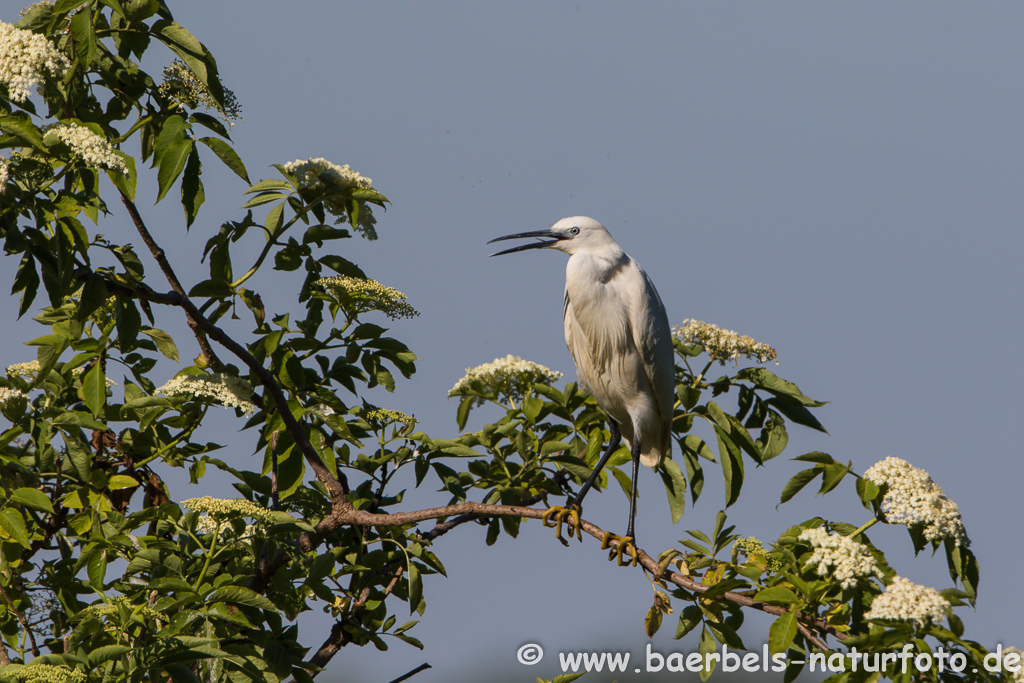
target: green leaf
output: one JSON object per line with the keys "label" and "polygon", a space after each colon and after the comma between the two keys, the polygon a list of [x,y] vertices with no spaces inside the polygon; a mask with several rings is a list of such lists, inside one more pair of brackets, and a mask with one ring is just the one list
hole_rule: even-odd
{"label": "green leaf", "polygon": [[823,426],[817,419],[807,408],[787,397],[777,397],[765,400],[765,404],[770,405],[783,415],[798,424],[814,429],[823,433],[828,434],[827,430]]}
{"label": "green leaf", "polygon": [[661,466],[659,473],[665,485],[671,512],[673,524],[678,522],[684,512],[685,508],[687,484],[685,476],[677,464],[670,458],[662,458]]}
{"label": "green leaf", "polygon": [[107,484],[107,488],[111,490],[117,490],[139,486],[139,481],[132,476],[120,474],[115,474],[110,477]]}
{"label": "green leaf", "polygon": [[15,490],[11,496],[10,501],[14,503],[52,514],[54,513],[51,501],[42,491],[33,488],[23,487]]}
{"label": "green leaf", "polygon": [[708,656],[716,652],[716,644],[713,636],[709,630],[705,627],[702,632],[698,648],[698,652],[701,654],[702,668],[699,673],[701,680],[706,681],[713,672],[717,664],[717,658],[712,658]]}
{"label": "green leaf", "polygon": [[95,362],[92,367],[85,374],[82,381],[81,394],[86,405],[94,416],[101,417],[106,397],[106,378],[102,368],[102,362]]}
{"label": "green leaf", "polygon": [[5,538],[13,541],[26,548],[30,548],[29,536],[24,519],[18,510],[8,508],[0,511],[0,538]]}
{"label": "green leaf", "polygon": [[97,50],[97,38],[94,30],[92,12],[86,8],[77,13],[71,18],[70,25],[72,36],[75,42],[76,54],[82,68],[87,71],[96,58]]}
{"label": "green leaf", "polygon": [[827,402],[816,401],[804,395],[795,384],[780,378],[765,368],[755,367],[738,370],[735,378],[750,381],[758,387],[778,396],[785,396],[804,406],[817,407],[826,405]]}
{"label": "green leaf", "polygon": [[690,434],[683,439],[681,448],[685,451],[689,451],[711,462],[716,462],[713,452],[704,440],[694,435]]}
{"label": "green leaf", "polygon": [[159,161],[158,182],[159,190],[156,204],[162,200],[184,169],[187,160],[193,149],[193,141],[189,139],[184,139],[171,144],[160,157]]}
{"label": "green leaf", "polygon": [[141,328],[141,316],[135,302],[127,297],[118,296],[114,299],[116,303],[115,312],[115,321],[117,333],[118,346],[121,351],[126,353],[135,347],[138,335]]}
{"label": "green leaf", "polygon": [[209,604],[220,602],[242,605],[263,609],[275,612],[278,610],[272,602],[262,595],[248,588],[237,586],[225,586],[215,590],[205,597],[205,601]]}
{"label": "green leaf", "polygon": [[471,410],[476,399],[470,395],[461,400],[457,413],[457,420],[458,428],[461,432],[464,430]]}
{"label": "green leaf", "polygon": [[293,188],[287,181],[274,179],[264,179],[256,183],[246,190],[244,194],[252,194],[269,191],[278,191],[286,193],[290,193]]}
{"label": "green leaf", "polygon": [[803,488],[819,474],[819,468],[811,468],[799,472],[791,478],[782,491],[780,504],[787,502],[791,499]]}
{"label": "green leaf", "polygon": [[191,297],[201,297],[226,298],[233,295],[234,291],[231,287],[229,282],[222,280],[209,279],[198,283],[190,289],[188,295]]}
{"label": "green leaf", "polygon": [[771,626],[769,632],[769,649],[772,654],[777,654],[786,652],[792,643],[798,631],[797,620],[795,611],[788,611],[779,617]]}
{"label": "green leaf", "polygon": [[677,630],[674,638],[678,640],[688,634],[695,628],[703,622],[703,616],[701,610],[695,605],[689,605],[683,609],[680,615]]}
{"label": "green leaf", "polygon": [[205,193],[203,184],[201,180],[202,166],[197,150],[193,147],[188,156],[181,185],[181,202],[186,215],[186,230],[192,225],[198,214],[200,208],[205,201]]}
{"label": "green leaf", "polygon": [[744,468],[742,456],[738,448],[720,427],[716,426],[715,431],[718,438],[719,450],[719,457],[724,479],[726,500],[726,508],[738,500],[744,477]]}
{"label": "green leaf", "polygon": [[800,600],[793,591],[785,587],[776,586],[764,589],[758,592],[754,597],[756,601],[774,604],[786,605],[795,603]]}
{"label": "green leaf", "polygon": [[46,153],[47,149],[44,144],[43,137],[38,129],[27,119],[27,115],[8,115],[0,115],[0,129],[5,133],[16,137],[27,143],[38,151]]}
{"label": "green leaf", "polygon": [[414,612],[424,615],[425,607],[425,602],[423,598],[423,591],[422,580],[419,569],[415,563],[410,562],[408,566],[409,598],[410,614]]}
{"label": "green leaf", "polygon": [[98,591],[102,591],[104,582],[107,563],[107,553],[105,549],[94,551],[88,560],[87,571],[90,585]]}
{"label": "green leaf", "polygon": [[836,487],[850,470],[847,466],[836,463],[837,464],[826,465],[823,469],[823,479],[819,494],[827,493]]}
{"label": "green leaf", "polygon": [[124,645],[106,645],[90,650],[87,656],[87,662],[90,669],[94,670],[106,662],[120,658],[123,655],[132,651],[132,648]]}
{"label": "green leaf", "polygon": [[793,458],[794,461],[807,462],[811,462],[828,465],[837,462],[828,453],[814,451],[816,452],[810,452]]}
{"label": "green leaf", "polygon": [[230,144],[220,138],[204,137],[198,140],[207,145],[226,166],[238,176],[248,183],[251,183],[246,169],[241,159]]}
{"label": "green leaf", "polygon": [[125,164],[128,170],[128,174],[122,174],[116,171],[108,170],[107,174],[112,183],[126,196],[134,202],[137,185],[137,173],[135,165],[135,160],[133,156],[114,150],[115,154],[120,157]]}
{"label": "green leaf", "polygon": [[156,344],[161,353],[168,358],[174,361],[179,361],[178,351],[170,335],[166,332],[158,329],[150,328],[142,328],[142,332],[151,338]]}

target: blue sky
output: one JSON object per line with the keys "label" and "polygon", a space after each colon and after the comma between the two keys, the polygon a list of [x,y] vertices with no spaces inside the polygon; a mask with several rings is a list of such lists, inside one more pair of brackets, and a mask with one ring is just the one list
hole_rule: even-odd
{"label": "blue sky", "polygon": [[[538,251],[489,260],[486,240],[509,233],[546,228],[563,216],[588,214],[601,221],[656,282],[673,324],[693,316],[752,336],[777,348],[781,365],[772,369],[829,405],[819,413],[831,436],[793,428],[788,455],[823,449],[861,472],[890,454],[925,468],[959,505],[983,571],[977,612],[961,612],[969,636],[985,645],[1024,645],[1024,597],[1016,589],[1022,564],[1019,417],[1023,401],[1021,274],[1024,161],[1024,6],[1009,4],[899,3],[329,3],[170,3],[176,18],[208,45],[245,112],[232,134],[253,178],[275,176],[269,164],[320,156],[368,175],[394,205],[378,216],[379,241],[350,240],[343,252],[371,276],[408,294],[422,316],[391,327],[422,359],[418,374],[391,394],[372,395],[381,406],[413,413],[433,436],[454,436],[456,403],[444,397],[466,368],[512,353],[575,376],[560,327],[565,255]],[[565,549],[541,525],[529,522],[520,538],[485,547],[482,528],[466,528],[437,542],[451,575],[427,580],[427,614],[413,634],[425,641],[426,653],[395,643],[389,653],[342,651],[331,665],[338,678],[386,682],[427,660],[435,667],[414,681],[450,680],[478,666],[521,679],[556,675],[553,652],[611,647],[643,654],[642,619],[653,596],[641,573],[611,566],[593,542]],[[867,519],[851,489],[816,499],[810,490],[776,509],[781,486],[802,467],[783,458],[748,474],[744,497],[728,513],[741,532],[768,540],[813,515],[859,523]],[[206,277],[196,261],[208,232],[241,214],[243,183],[207,162],[206,205],[187,242],[179,209],[168,200],[145,214],[193,283]],[[643,547],[655,553],[684,538],[684,529],[709,529],[723,503],[720,479],[711,472],[701,500],[673,527],[660,479],[645,471],[637,529]],[[902,527],[875,527],[870,534],[904,576],[929,586],[949,586],[944,557],[913,556]],[[624,529],[628,504],[617,488],[588,497],[586,515],[605,528]],[[257,469],[247,434],[231,436],[241,424],[224,419],[231,460]],[[550,658],[530,670],[515,663],[515,651],[525,642],[542,643]],[[741,634],[749,647],[760,649],[771,620],[751,613]],[[41,333],[23,324],[3,344],[13,363],[32,353],[18,344]],[[674,615],[653,642],[661,651],[695,651],[696,640],[672,641]],[[318,645],[328,628],[326,618],[309,622],[307,642]],[[269,309],[285,313],[295,301],[264,294]],[[106,235],[128,227],[114,204]],[[423,491],[408,503],[439,504],[443,497]],[[198,353],[181,330],[182,358]],[[275,273],[256,285],[273,290]]]}

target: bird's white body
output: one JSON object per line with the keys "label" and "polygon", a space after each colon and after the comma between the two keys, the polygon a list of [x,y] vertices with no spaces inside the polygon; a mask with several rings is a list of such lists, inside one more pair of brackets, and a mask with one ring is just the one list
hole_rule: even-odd
{"label": "bird's white body", "polygon": [[580,216],[561,219],[552,228],[503,236],[489,242],[523,238],[549,239],[500,251],[491,256],[552,247],[568,254],[564,307],[565,342],[575,362],[579,382],[611,419],[608,444],[589,477],[566,507],[554,506],[548,514],[556,514],[560,536],[562,518],[572,515],[579,535],[579,513],[583,499],[620,443],[620,437],[629,443],[632,462],[632,486],[627,534],[616,543],[620,564],[623,548],[632,545],[634,564],[638,555],[633,541],[639,465],[656,466],[671,450],[671,433],[675,396],[674,356],[668,318],[658,292],[642,268],[627,255],[598,221]]}
{"label": "bird's white body", "polygon": [[562,219],[551,228],[552,233],[576,234],[550,245],[571,255],[567,264],[564,309],[564,327],[566,344],[575,362],[579,382],[619,426],[623,439],[631,444],[638,438],[642,465],[653,466],[671,452],[671,427],[675,397],[674,359],[668,318],[659,294],[650,279],[637,262],[624,252],[600,223],[584,216]]}

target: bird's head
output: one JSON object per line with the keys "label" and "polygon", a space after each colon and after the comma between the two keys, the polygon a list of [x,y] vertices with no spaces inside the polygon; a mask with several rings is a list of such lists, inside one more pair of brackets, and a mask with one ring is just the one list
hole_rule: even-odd
{"label": "bird's head", "polygon": [[553,225],[550,229],[512,234],[490,240],[488,244],[500,241],[519,238],[539,238],[542,240],[500,251],[490,256],[495,256],[532,249],[545,248],[554,248],[571,255],[583,251],[595,251],[618,250],[617,244],[603,225],[590,217],[576,216],[562,219]]}

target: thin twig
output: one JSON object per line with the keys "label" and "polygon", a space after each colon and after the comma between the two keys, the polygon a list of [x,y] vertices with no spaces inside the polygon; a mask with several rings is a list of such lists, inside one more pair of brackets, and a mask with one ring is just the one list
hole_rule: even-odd
{"label": "thin twig", "polygon": [[[187,293],[181,284],[169,262],[163,249],[157,244],[145,225],[134,202],[121,190],[122,200],[137,230],[171,286],[172,290],[181,296],[187,298]],[[192,330],[203,353],[211,367],[219,370],[223,365],[216,355],[201,329],[199,324],[191,312],[186,311],[189,326]]]}
{"label": "thin twig", "polygon": [[401,676],[390,681],[390,683],[401,683],[422,671],[432,668],[428,663],[424,662],[424,663],[412,670]]}
{"label": "thin twig", "polygon": [[[210,358],[216,359],[207,337],[220,344],[242,361],[258,377],[266,392],[271,397],[288,432],[298,446],[317,477],[327,488],[331,495],[335,511],[344,512],[351,507],[346,498],[348,487],[346,479],[341,473],[336,478],[322,461],[293,415],[285,395],[272,372],[259,363],[246,348],[237,342],[202,314],[188,296],[167,260],[165,252],[156,242],[146,227],[133,201],[122,192],[122,199],[137,230],[171,285],[173,292],[165,294],[160,294],[140,288],[133,293],[140,298],[159,303],[174,305],[183,309],[204,353]],[[219,361],[210,364],[217,366]]]}

